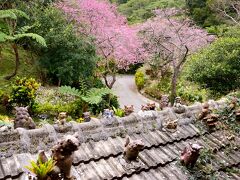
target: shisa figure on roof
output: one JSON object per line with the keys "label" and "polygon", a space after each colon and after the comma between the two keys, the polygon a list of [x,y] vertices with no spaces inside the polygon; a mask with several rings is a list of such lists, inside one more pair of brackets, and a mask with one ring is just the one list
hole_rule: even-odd
{"label": "shisa figure on roof", "polygon": [[211,130],[216,127],[217,123],[218,123],[219,115],[211,113],[212,114],[208,114],[204,119],[203,117],[203,120],[206,124],[210,130]]}
{"label": "shisa figure on roof", "polygon": [[141,110],[144,111],[155,110],[156,106],[157,105],[153,102],[154,103],[147,103],[146,105],[142,105]]}
{"label": "shisa figure on roof", "polygon": [[104,109],[103,116],[105,118],[111,118],[115,115],[114,114],[113,110],[108,109]]}
{"label": "shisa figure on roof", "polygon": [[174,105],[173,103],[173,108],[174,112],[180,114],[185,112],[186,111],[186,107],[185,109],[184,105],[182,105],[181,98],[180,97],[176,97],[175,100]]}
{"label": "shisa figure on roof", "polygon": [[56,145],[52,148],[52,157],[56,162],[56,166],[53,173],[57,178],[59,174],[61,174],[64,180],[72,180],[75,178],[71,176],[71,169],[73,158],[73,153],[78,149],[79,143],[79,142],[76,137],[69,135],[65,137],[65,139],[61,141]]}
{"label": "shisa figure on roof", "polygon": [[90,122],[91,120],[91,116],[90,112],[84,112],[83,114],[84,122]]}
{"label": "shisa figure on roof", "polygon": [[177,124],[178,120],[169,120],[164,124],[166,125],[164,125],[166,129],[171,130],[176,130],[177,128],[178,122]]}
{"label": "shisa figure on roof", "polygon": [[28,107],[15,107],[16,112],[15,116],[16,116],[14,120],[14,129],[18,128],[21,127],[19,128],[31,129],[35,129],[36,127],[35,123],[34,122],[30,116],[28,112]]}
{"label": "shisa figure on roof", "polygon": [[211,110],[209,108],[209,104],[208,103],[204,103],[203,106],[202,112],[198,115],[198,119],[201,120],[211,113]]}
{"label": "shisa figure on roof", "polygon": [[160,103],[160,107],[162,110],[167,107],[169,107],[169,103],[170,105],[168,95],[162,95]]}
{"label": "shisa figure on roof", "polygon": [[200,151],[203,147],[198,144],[193,144],[189,143],[184,149],[181,154],[180,161],[181,163],[187,167],[190,166],[190,167],[194,167],[194,165],[195,165],[200,154]]}
{"label": "shisa figure on roof", "polygon": [[231,101],[228,107],[229,109],[230,110],[234,110],[237,106],[238,99],[235,97],[234,96],[231,100]]}
{"label": "shisa figure on roof", "polygon": [[126,140],[126,141],[124,149],[124,156],[125,160],[129,162],[132,161],[136,161],[140,150],[143,149],[144,145],[144,144],[141,139],[139,140],[130,140],[129,136]]}
{"label": "shisa figure on roof", "polygon": [[62,125],[62,126],[66,124],[67,113],[65,112],[60,112],[58,116],[58,118],[56,122],[58,125]]}
{"label": "shisa figure on roof", "polygon": [[124,112],[125,116],[127,116],[134,112],[134,108],[133,105],[130,105],[126,106],[125,104],[124,108]]}

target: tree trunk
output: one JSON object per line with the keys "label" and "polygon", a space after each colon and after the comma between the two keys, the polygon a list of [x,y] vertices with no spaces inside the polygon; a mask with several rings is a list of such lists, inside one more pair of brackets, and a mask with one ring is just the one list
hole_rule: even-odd
{"label": "tree trunk", "polygon": [[173,105],[174,101],[175,97],[176,99],[177,93],[176,91],[177,87],[177,80],[179,72],[179,71],[180,70],[175,68],[173,74],[171,84],[171,93],[170,97],[171,105]]}
{"label": "tree trunk", "polygon": [[110,76],[108,75],[107,74],[103,76],[106,86],[110,89],[112,89],[113,86],[116,81],[116,74],[113,74],[109,75],[112,77],[112,81],[110,82],[108,81],[107,76]]}
{"label": "tree trunk", "polygon": [[15,69],[13,73],[13,74],[10,75],[5,77],[6,80],[9,80],[16,75],[19,68],[20,62],[18,50],[17,46],[14,42],[14,44],[12,44],[12,47],[14,51],[15,57]]}

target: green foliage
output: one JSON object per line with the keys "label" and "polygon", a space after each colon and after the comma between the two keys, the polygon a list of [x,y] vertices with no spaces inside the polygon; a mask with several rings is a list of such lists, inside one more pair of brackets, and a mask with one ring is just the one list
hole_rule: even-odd
{"label": "green foliage", "polygon": [[161,97],[163,93],[164,92],[159,91],[158,86],[158,84],[156,83],[151,83],[150,85],[146,86],[144,90],[146,90],[144,92],[148,95],[152,97],[157,99],[161,99]]}
{"label": "green foliage", "polygon": [[67,94],[79,97],[83,96],[82,95],[82,94],[79,90],[74,87],[68,86],[63,86],[59,87],[59,92],[63,94]]}
{"label": "green foliage", "polygon": [[103,97],[109,94],[113,94],[112,90],[107,88],[103,88],[99,89],[97,88],[93,88],[91,89],[88,91],[87,91],[86,95],[82,96],[82,99],[89,104],[99,104],[103,99]]}
{"label": "green foliage", "polygon": [[[216,111],[215,113],[219,115],[219,121],[224,123],[224,124],[228,126],[228,128],[232,130],[238,134],[240,133],[240,125],[236,120],[236,116],[235,109],[230,109],[229,107],[230,101],[231,103],[232,96],[228,96],[229,100],[229,104],[228,104],[223,108]],[[238,109],[240,105],[240,100],[238,97],[237,104]]]}
{"label": "green foliage", "polygon": [[203,87],[208,88],[213,91],[214,94],[225,94],[240,87],[240,75],[239,77],[240,69],[240,39],[234,38],[220,38],[212,44],[209,47],[194,55],[190,58],[186,67],[186,78],[191,81],[195,82],[199,84]]}
{"label": "green foliage", "polygon": [[89,107],[90,111],[94,114],[98,114],[102,112],[103,112],[103,110],[108,108],[109,109],[114,106],[114,107],[118,108],[119,106],[119,105],[118,101],[117,96],[110,94],[108,94],[102,97],[102,101],[98,104],[91,104]]}
{"label": "green foliage", "polygon": [[36,175],[39,179],[43,179],[47,177],[47,176],[53,169],[56,163],[55,162],[53,159],[50,159],[46,162],[45,163],[41,162],[40,158],[39,157],[37,162],[31,161],[31,166],[25,166],[25,168],[26,168]]}
{"label": "green foliage", "polygon": [[7,19],[5,18],[10,19],[18,20],[17,19],[18,17],[22,17],[28,19],[29,19],[29,16],[24,12],[20,10],[16,9],[9,9],[5,10],[0,10],[0,19]]}
{"label": "green foliage", "polygon": [[128,21],[131,23],[137,23],[142,22],[148,19],[149,18],[154,16],[154,12],[152,12],[156,9],[170,7],[183,7],[185,3],[184,4],[184,0],[130,0],[125,3],[120,5],[119,7],[119,11],[126,16],[127,16]]}
{"label": "green foliage", "polygon": [[119,108],[115,108],[114,106],[112,107],[115,115],[119,117],[124,117],[124,113],[125,114],[123,109]]}
{"label": "green foliage", "polygon": [[83,93],[83,92],[80,91],[74,88],[63,86],[64,87],[60,87],[59,90],[60,93],[72,95],[78,97],[79,102],[81,102],[82,111],[87,111],[88,107],[93,114],[97,114],[103,111],[104,109],[109,108],[113,106],[115,107],[119,107],[118,101],[116,96],[114,95],[113,94],[112,90],[107,88],[92,88]]}
{"label": "green foliage", "polygon": [[143,74],[142,69],[141,71],[140,69],[136,71],[135,76],[135,82],[137,86],[137,87],[140,91],[144,86],[145,82],[144,73]]}
{"label": "green foliage", "polygon": [[92,88],[85,93],[87,94],[84,94],[80,91],[77,89],[73,87],[73,88],[69,86],[62,86],[59,88],[59,92],[64,94],[68,94],[79,97],[84,101],[89,104],[98,104],[104,99],[102,99],[105,95],[109,94],[113,94],[112,90],[107,88]]}
{"label": "green foliage", "polygon": [[193,83],[187,82],[180,82],[177,89],[177,95],[181,97],[183,101],[188,102],[203,102],[207,100],[208,94],[207,90],[201,88],[197,85]]}
{"label": "green foliage", "polygon": [[17,78],[15,82],[12,86],[12,91],[10,95],[10,104],[14,106],[28,106],[32,107],[34,103],[36,95],[36,90],[39,88],[40,84],[36,82],[36,80],[32,78]]}
{"label": "green foliage", "polygon": [[91,76],[92,76],[95,68],[97,58],[96,57],[95,48],[91,39],[82,38],[81,34],[76,35],[73,25],[67,21],[67,19],[62,12],[57,9],[53,7],[47,7],[49,8],[39,10],[39,12],[35,14],[36,21],[36,25],[33,29],[35,32],[41,35],[45,38],[47,44],[47,48],[42,48],[38,46],[33,46],[35,51],[41,55],[39,59],[40,65],[43,72],[45,69],[45,78],[47,82],[59,85],[71,85],[78,84],[81,79],[86,79]]}
{"label": "green foliage", "polygon": [[200,26],[206,27],[219,24],[219,20],[220,21],[216,16],[216,15],[211,9],[208,5],[207,0],[186,0],[186,7],[188,10],[189,14],[198,25],[202,25]]}

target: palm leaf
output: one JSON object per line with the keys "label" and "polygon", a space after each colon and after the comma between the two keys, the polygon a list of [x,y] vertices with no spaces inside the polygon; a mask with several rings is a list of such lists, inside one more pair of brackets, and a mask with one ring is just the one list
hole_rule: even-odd
{"label": "palm leaf", "polygon": [[45,46],[47,46],[46,43],[45,39],[41,36],[37,34],[33,33],[24,33],[22,34],[18,34],[14,35],[14,39],[17,40],[19,39],[28,37],[33,39],[37,42],[43,46],[47,47]]}

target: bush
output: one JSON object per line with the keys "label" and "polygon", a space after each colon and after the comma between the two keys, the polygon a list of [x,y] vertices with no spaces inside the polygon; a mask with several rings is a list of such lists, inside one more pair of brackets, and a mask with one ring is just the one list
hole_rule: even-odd
{"label": "bush", "polygon": [[33,106],[35,101],[36,95],[36,91],[39,87],[40,85],[35,79],[31,78],[17,78],[15,82],[12,87],[12,92],[11,92],[9,101],[12,107],[13,106],[29,106],[31,109]]}
{"label": "bush", "polygon": [[34,50],[40,54],[39,62],[41,66],[41,70],[43,73],[45,69],[45,79],[49,82],[56,85],[74,85],[79,83],[80,79],[86,79],[91,76],[92,76],[95,68],[97,58],[94,45],[92,39],[88,39],[83,37],[79,32],[77,36],[72,24],[67,21],[67,19],[62,12],[57,9],[53,7],[49,7],[35,14],[36,22],[37,26],[35,26],[33,30],[45,38],[47,44],[47,48],[42,48],[38,46],[34,46]]}
{"label": "bush", "polygon": [[192,83],[186,82],[180,82],[178,86],[177,92],[178,96],[180,96],[181,97],[183,101],[188,102],[203,102],[207,100],[208,94],[207,90],[203,89],[202,89],[197,85]]}
{"label": "bush", "polygon": [[215,94],[225,94],[233,90],[240,88],[240,75],[239,77],[240,71],[240,38],[220,38],[208,47],[190,58],[185,69],[186,77],[189,80],[195,82],[199,84],[204,88],[208,88]]}
{"label": "bush", "polygon": [[119,105],[118,101],[117,96],[110,94],[106,94],[108,95],[103,96],[102,101],[100,103],[96,104],[90,104],[89,107],[90,111],[95,115],[99,114],[99,113],[103,112],[104,109],[111,109],[113,107],[118,108],[119,106]]}
{"label": "bush", "polygon": [[140,90],[144,87],[145,81],[144,74],[141,70],[137,70],[137,72],[135,74],[135,82],[138,89]]}
{"label": "bush", "polygon": [[148,86],[144,89],[145,91],[144,92],[148,95],[152,97],[157,99],[161,99],[162,93],[163,92],[160,92],[158,88],[158,84],[156,83],[154,84],[152,84]]}

